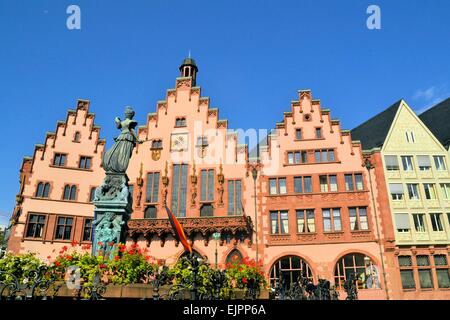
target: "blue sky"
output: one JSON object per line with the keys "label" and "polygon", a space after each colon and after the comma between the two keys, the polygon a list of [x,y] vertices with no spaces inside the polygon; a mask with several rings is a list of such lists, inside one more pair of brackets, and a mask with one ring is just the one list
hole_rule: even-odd
{"label": "blue sky", "polygon": [[[4,137],[1,141],[0,225],[4,224],[14,205],[14,197],[18,190],[18,173],[23,155],[32,155],[35,144],[44,142],[45,131],[54,131],[57,120],[64,120],[68,108],[74,107],[77,98],[91,99],[91,111],[96,112],[96,123],[102,126],[102,136],[110,141],[115,132],[112,122],[113,117],[122,114],[124,105],[132,105],[136,111],[136,118],[142,125],[148,112],[154,112],[157,100],[164,99],[166,88],[173,88],[179,65],[190,49],[199,67],[198,83],[202,88],[202,94],[211,97],[212,106],[220,108],[220,116],[229,120],[230,128],[273,128],[290,106],[290,101],[297,98],[297,89],[312,89],[314,98],[320,98],[323,106],[332,109],[332,118],[340,118],[344,128],[350,129],[403,97],[416,110],[423,110],[450,95],[450,25],[449,20],[450,2],[446,0],[372,1],[354,0],[338,1],[310,0],[306,1],[218,0],[193,1],[164,0],[128,1],[0,0],[0,101]],[[371,3],[381,7],[381,30],[369,30],[366,26],[366,9]],[[81,7],[81,30],[70,30],[66,28],[67,8],[71,3]]]}

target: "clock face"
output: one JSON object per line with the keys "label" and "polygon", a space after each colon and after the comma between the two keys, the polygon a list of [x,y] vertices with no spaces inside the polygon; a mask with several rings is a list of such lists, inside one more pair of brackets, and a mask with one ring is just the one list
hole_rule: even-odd
{"label": "clock face", "polygon": [[188,149],[188,134],[186,133],[181,133],[179,134],[172,134],[171,137],[171,150],[174,151],[180,151],[184,150],[184,151]]}

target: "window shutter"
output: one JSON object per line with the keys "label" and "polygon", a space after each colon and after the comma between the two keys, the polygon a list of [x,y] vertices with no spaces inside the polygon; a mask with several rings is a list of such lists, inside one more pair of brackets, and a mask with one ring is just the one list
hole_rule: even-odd
{"label": "window shutter", "polygon": [[397,229],[410,229],[409,216],[409,214],[405,213],[399,213],[395,214],[395,220]]}
{"label": "window shutter", "polygon": [[398,166],[398,160],[397,156],[385,156],[385,165],[388,166]]}
{"label": "window shutter", "polygon": [[403,189],[403,185],[401,184],[389,184],[389,187],[390,193],[395,194],[402,194],[404,193]]}
{"label": "window shutter", "polygon": [[417,156],[418,165],[421,166],[428,167],[432,166],[431,165],[430,157],[428,156],[422,156],[424,155],[420,156],[421,155]]}

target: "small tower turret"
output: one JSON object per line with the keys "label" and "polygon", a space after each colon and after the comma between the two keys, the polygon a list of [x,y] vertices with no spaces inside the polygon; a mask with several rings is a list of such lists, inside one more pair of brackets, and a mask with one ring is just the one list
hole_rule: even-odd
{"label": "small tower turret", "polygon": [[193,60],[190,56],[186,58],[185,58],[183,62],[179,68],[181,77],[191,77],[192,79],[192,86],[196,86],[196,77],[198,70],[194,58]]}

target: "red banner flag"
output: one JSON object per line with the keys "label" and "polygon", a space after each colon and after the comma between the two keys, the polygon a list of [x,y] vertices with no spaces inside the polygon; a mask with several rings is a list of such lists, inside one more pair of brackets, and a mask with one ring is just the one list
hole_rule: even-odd
{"label": "red banner flag", "polygon": [[170,209],[166,206],[165,208],[169,218],[170,223],[175,233],[177,240],[181,242],[185,250],[189,252],[190,253],[192,253],[192,248],[189,243],[186,237],[182,227],[181,225],[175,216]]}

